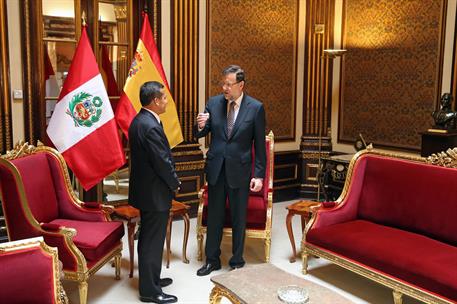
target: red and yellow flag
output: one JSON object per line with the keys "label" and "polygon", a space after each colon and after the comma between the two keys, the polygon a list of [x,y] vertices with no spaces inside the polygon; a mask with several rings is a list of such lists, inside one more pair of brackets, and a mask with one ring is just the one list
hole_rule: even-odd
{"label": "red and yellow flag", "polygon": [[182,142],[183,138],[175,104],[171,95],[164,71],[161,62],[160,56],[154,41],[147,14],[143,14],[143,22],[142,29],[135,54],[130,68],[128,77],[124,86],[115,114],[118,124],[128,138],[128,129],[132,120],[142,107],[139,98],[140,87],[147,81],[157,81],[164,84],[168,102],[169,100],[165,113],[160,115],[161,120],[163,123],[165,133],[172,148]]}

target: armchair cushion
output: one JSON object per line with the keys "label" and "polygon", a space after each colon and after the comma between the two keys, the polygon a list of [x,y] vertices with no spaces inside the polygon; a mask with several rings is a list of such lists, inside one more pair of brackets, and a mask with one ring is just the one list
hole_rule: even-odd
{"label": "armchair cushion", "polygon": [[48,223],[76,229],[77,233],[73,240],[75,244],[81,251],[87,260],[90,261],[98,260],[112,248],[119,244],[119,240],[123,237],[124,231],[122,222],[117,221],[103,222],[88,222],[66,219],[58,219]]}
{"label": "armchair cushion", "polygon": [[395,228],[390,227],[363,220],[351,221],[310,230],[306,237],[309,242],[319,247],[327,249],[352,260],[356,263],[361,263],[367,266],[404,281],[412,283],[419,287],[453,299],[457,293],[457,275],[449,276],[449,269],[457,269],[457,248],[422,235]]}

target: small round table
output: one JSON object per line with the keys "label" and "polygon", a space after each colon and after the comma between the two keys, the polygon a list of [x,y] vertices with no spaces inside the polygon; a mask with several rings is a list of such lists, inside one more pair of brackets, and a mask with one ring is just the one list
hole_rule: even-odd
{"label": "small round table", "polygon": [[294,263],[296,260],[296,250],[293,232],[291,224],[291,220],[294,215],[301,215],[301,226],[303,231],[306,225],[307,220],[311,217],[311,207],[320,205],[319,202],[303,200],[298,202],[297,202],[287,206],[288,213],[286,219],[286,225],[289,237],[292,246],[293,256],[289,259],[290,263]]}
{"label": "small round table", "polygon": [[[173,200],[168,221],[166,239],[166,245],[167,249],[166,253],[167,262],[166,267],[169,268],[170,254],[171,233],[173,216],[178,215],[183,217],[185,227],[184,232],[182,258],[184,263],[190,263],[186,256],[186,250],[189,233],[189,228],[190,224],[188,212],[190,206]],[[130,272],[129,277],[133,278],[134,260],[134,237],[136,224],[140,221],[140,211],[137,209],[129,205],[124,205],[122,206],[116,207],[114,211],[117,216],[127,221],[127,227],[130,264]]]}

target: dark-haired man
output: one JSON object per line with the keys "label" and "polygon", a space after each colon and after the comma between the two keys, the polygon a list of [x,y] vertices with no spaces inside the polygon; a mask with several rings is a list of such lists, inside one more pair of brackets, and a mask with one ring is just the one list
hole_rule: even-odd
{"label": "dark-haired man", "polygon": [[[207,238],[205,247],[206,263],[197,271],[197,275],[203,276],[221,268],[220,257],[220,250],[225,214],[225,205],[228,197],[230,207],[233,237],[232,242],[232,255],[229,264],[232,269],[243,267],[245,263],[243,256],[247,210],[248,195],[250,190],[256,192],[261,191],[265,174],[266,157],[265,144],[265,111],[262,103],[244,93],[245,79],[245,71],[236,65],[231,65],[223,70],[221,82],[222,94],[210,98],[206,105],[205,112],[198,114],[196,137],[202,137],[211,132],[211,142],[207,155],[205,171],[208,184],[208,205]],[[254,145],[255,152],[254,176],[251,176],[252,160],[252,149]]]}
{"label": "dark-haired man", "polygon": [[140,100],[142,108],[132,122],[129,129],[130,156],[131,164],[129,187],[129,203],[140,210],[141,228],[139,235],[138,248],[139,286],[140,301],[144,302],[161,303],[172,303],[177,302],[177,297],[163,293],[162,288],[171,284],[173,279],[167,278],[160,279],[163,250],[168,218],[174,191],[178,189],[180,183],[176,173],[169,144],[163,129],[159,115],[165,112],[167,104],[167,96],[161,83],[154,81],[144,83],[140,89]]}

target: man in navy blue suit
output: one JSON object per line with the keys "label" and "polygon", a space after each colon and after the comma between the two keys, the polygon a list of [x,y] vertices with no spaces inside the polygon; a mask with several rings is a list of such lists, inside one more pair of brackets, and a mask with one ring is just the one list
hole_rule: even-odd
{"label": "man in navy blue suit", "polygon": [[131,163],[129,186],[129,203],[140,210],[141,224],[138,246],[139,292],[141,302],[166,303],[172,303],[177,302],[177,297],[163,293],[161,288],[172,284],[172,278],[160,278],[163,250],[167,227],[168,218],[174,191],[179,188],[180,182],[177,176],[169,144],[163,129],[159,115],[165,112],[167,104],[167,96],[161,83],[154,81],[144,83],[140,89],[140,100],[142,108],[132,122],[129,128],[130,157]]}
{"label": "man in navy blue suit", "polygon": [[[212,97],[208,100],[204,113],[198,113],[196,137],[203,137],[211,132],[211,141],[206,160],[205,172],[208,183],[208,205],[207,238],[205,248],[206,262],[197,272],[197,276],[203,276],[221,268],[220,255],[220,247],[225,215],[225,205],[228,197],[230,208],[233,235],[232,242],[232,255],[229,264],[232,269],[243,267],[245,263],[243,256],[247,210],[247,206],[249,191],[261,191],[265,174],[266,161],[265,140],[265,111],[262,103],[244,93],[245,79],[245,71],[236,65],[231,65],[223,70],[221,83],[223,94]],[[251,176],[252,164],[252,151],[253,145],[255,150],[254,176]]]}

